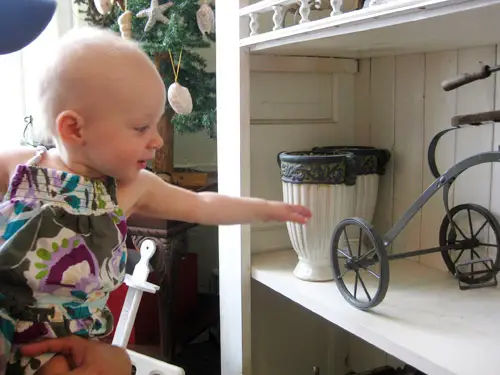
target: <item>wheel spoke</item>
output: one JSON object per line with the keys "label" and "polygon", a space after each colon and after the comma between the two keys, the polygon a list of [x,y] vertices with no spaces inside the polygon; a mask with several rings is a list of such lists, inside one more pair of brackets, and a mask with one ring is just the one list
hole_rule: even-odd
{"label": "wheel spoke", "polygon": [[[472,249],[471,253],[474,253],[478,259],[482,259],[479,255],[475,250],[476,249]],[[483,263],[486,268],[490,271],[492,271],[492,270],[486,262],[480,262]]]}
{"label": "wheel spoke", "polygon": [[376,252],[376,249],[375,248],[371,250],[363,255],[359,258],[357,259],[358,261],[362,260],[372,253]]}
{"label": "wheel spoke", "polygon": [[360,226],[359,230],[359,234],[358,247],[358,257],[362,256],[361,255],[362,236],[363,232],[362,233],[362,229]]}
{"label": "wheel spoke", "polygon": [[353,259],[352,258],[352,256],[349,256],[341,250],[339,249],[337,249],[337,252],[340,252],[345,257],[349,260]]}
{"label": "wheel spoke", "polygon": [[478,230],[473,236],[473,238],[476,238],[478,235],[484,228],[488,222],[487,219],[481,226]]}
{"label": "wheel spoke", "polygon": [[453,219],[452,217],[451,224],[452,222],[452,227],[458,230],[463,237],[464,239],[468,239],[462,231],[458,225]]}
{"label": "wheel spoke", "polygon": [[358,279],[360,279],[359,273],[360,272],[356,271],[355,283],[354,288],[354,298],[358,297],[357,296]]}
{"label": "wheel spoke", "polygon": [[498,244],[492,244],[484,243],[480,242],[479,245],[479,246],[490,247],[498,247]]}
{"label": "wheel spoke", "polygon": [[359,276],[359,272],[357,269],[356,272],[359,277],[359,279],[364,290],[366,295],[367,295],[369,301],[373,300],[372,299],[362,279],[360,275]]}
{"label": "wheel spoke", "polygon": [[350,245],[349,240],[346,229],[345,228],[344,226],[343,233],[346,239],[347,245],[349,252],[349,253],[352,258],[352,253]]}
{"label": "wheel spoke", "polygon": [[468,209],[467,212],[468,216],[469,226],[471,238],[473,238],[474,234],[472,223],[471,212],[470,214],[470,209]]}
{"label": "wheel spoke", "polygon": [[372,275],[378,279],[380,279],[380,276],[378,275],[374,272],[369,269],[368,269],[365,267],[362,268]]}
{"label": "wheel spoke", "polygon": [[466,249],[462,249],[460,252],[459,256],[458,256],[456,260],[455,258],[454,265],[456,265],[456,264],[461,257],[464,252]]}
{"label": "wheel spoke", "polygon": [[349,271],[353,271],[354,270],[346,269],[342,274],[337,277],[337,280],[342,279],[346,273],[351,272]]}

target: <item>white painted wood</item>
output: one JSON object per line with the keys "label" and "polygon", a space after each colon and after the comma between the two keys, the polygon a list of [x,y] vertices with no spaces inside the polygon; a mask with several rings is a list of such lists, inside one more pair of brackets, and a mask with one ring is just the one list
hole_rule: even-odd
{"label": "white painted wood", "polygon": [[355,144],[366,146],[370,144],[370,125],[371,121],[370,110],[370,93],[371,89],[370,84],[370,77],[371,61],[368,59],[363,59],[359,61],[359,72],[355,77],[355,84],[354,88],[355,92],[354,107],[354,140]]}
{"label": "white painted wood", "polygon": [[[240,7],[248,4],[247,0],[221,2],[217,4],[218,19],[225,20],[216,24],[216,32],[218,36],[216,47],[217,56],[224,56],[217,60],[217,99],[218,103],[217,120],[217,129],[218,189],[220,193],[235,196],[248,196],[250,191],[250,177],[249,173],[250,153],[249,77],[249,61],[247,49],[239,49],[239,35],[243,28],[237,15]],[[251,375],[250,278],[250,226],[233,225],[219,227],[220,326],[221,352],[221,375]]]}
{"label": "white painted wood", "polygon": [[[490,203],[491,165],[485,164],[466,170],[455,182],[454,205],[462,203],[476,203],[488,208]],[[458,89],[457,94],[457,110],[458,114],[472,113],[482,111],[492,110],[494,106],[494,93],[495,83],[492,78],[475,82]],[[456,133],[456,162],[477,153],[491,150],[493,139],[493,125],[486,125],[479,127],[466,127]],[[496,57],[496,51],[494,46],[474,49],[460,50],[458,56],[458,73],[479,67],[479,62],[486,64],[494,64]],[[470,183],[476,181],[481,183]]]}
{"label": "white painted wood", "polygon": [[329,75],[312,73],[283,73],[277,74],[265,72],[252,73],[250,106],[252,123],[287,122],[298,122],[304,124],[311,121],[324,122],[332,122],[332,89]]}
{"label": "white painted wood", "polygon": [[258,55],[250,55],[250,68],[252,72],[299,73],[305,73],[354,74],[358,72],[358,64],[357,60],[351,59],[325,58],[310,57],[290,56]]}
{"label": "white painted wood", "polygon": [[[423,142],[424,100],[424,69],[425,59],[423,54],[399,56],[396,58],[395,115],[395,140],[393,157],[394,163],[394,170],[393,211],[392,218],[394,223],[399,219],[418,197],[421,193],[422,189],[421,183],[422,179],[422,158],[424,147]],[[421,219],[419,211],[394,241],[392,249],[395,254],[420,248],[420,235]]]}
{"label": "white painted wood", "polygon": [[371,119],[370,132],[370,137],[371,145],[376,147],[388,149],[391,153],[391,158],[387,166],[386,173],[380,178],[378,200],[374,220],[374,225],[380,233],[384,233],[392,226],[393,202],[393,173],[394,159],[392,155],[394,151],[395,134],[394,127],[395,63],[395,57],[385,57],[381,58],[372,59],[371,65],[370,102],[370,115]]}
{"label": "white painted wood", "polygon": [[285,14],[286,8],[281,5],[277,5],[272,7],[274,12],[273,15],[273,21],[274,27],[273,25],[273,30],[277,30],[283,28],[283,22]]}
{"label": "white painted wood", "polygon": [[[359,72],[355,78],[354,129],[354,144],[365,146],[374,145],[391,149],[394,141],[394,121],[388,118],[394,114],[394,103],[393,99],[395,72],[395,60],[391,58],[373,60],[373,74],[371,74],[372,64],[371,59],[363,59],[359,61]],[[386,353],[369,343],[349,333],[343,340],[346,344],[348,355],[346,362],[348,370],[360,373],[382,366],[386,365],[387,357]],[[392,187],[392,176],[384,176],[379,184],[377,216],[374,221],[377,225],[382,224],[383,227],[388,228],[392,222],[392,199],[388,194],[393,190],[388,190],[388,186]],[[372,143],[370,138],[371,126],[375,126]]]}
{"label": "white painted wood", "polygon": [[[492,166],[491,175],[491,198],[489,210],[497,217],[495,218],[500,218],[500,194],[497,192],[500,192],[500,164],[495,162]],[[499,124],[495,123],[493,131],[493,150],[500,150],[500,133]],[[494,105],[496,110],[500,109],[500,78],[496,76],[495,83],[495,101]],[[500,49],[496,45],[496,63],[500,62]],[[490,241],[492,241],[492,235],[490,232]],[[490,254],[494,256],[496,254]]]}
{"label": "white painted wood", "polygon": [[[500,358],[497,354],[497,349],[500,344],[500,327],[496,322],[496,315],[490,313],[500,308],[500,288],[486,288],[468,292],[460,291],[456,282],[450,274],[424,266],[416,262],[405,260],[398,261],[391,264],[391,281],[386,298],[372,313],[359,311],[348,304],[339,293],[334,282],[311,283],[298,280],[291,273],[297,259],[295,253],[289,250],[256,255],[252,256],[252,274],[253,278],[309,310],[428,374],[437,375],[466,375],[475,374],[496,375],[500,364]],[[464,324],[464,322],[473,322],[476,324]]]}
{"label": "white painted wood", "polygon": [[[439,84],[444,80],[457,75],[458,57],[458,50],[433,53],[426,55],[425,88],[424,148],[422,156],[423,162],[422,191],[428,187],[434,180],[428,165],[427,151],[432,138],[440,131],[450,127],[450,120],[456,113],[456,105],[457,91],[445,92]],[[422,248],[429,248],[439,245],[439,229],[445,213],[441,191],[426,203],[422,210],[421,221],[421,231],[420,244]],[[441,139],[436,150],[436,161],[439,171],[442,173],[455,164],[455,132],[451,132]],[[420,256],[420,262],[439,269],[447,270],[440,253]],[[450,192],[450,202],[453,203],[453,187]]]}
{"label": "white painted wood", "polygon": [[[496,21],[500,14],[500,0],[409,0],[395,2],[362,9],[293,26],[278,30],[265,32],[261,30],[259,35],[241,39],[240,46],[251,47],[251,51],[279,55],[325,56],[350,57],[366,57],[442,50],[494,44],[499,41],[500,27]],[[471,22],[470,19],[480,19],[482,22]]]}
{"label": "white painted wood", "polygon": [[301,17],[299,21],[299,24],[303,24],[309,22],[310,22],[309,16],[310,14],[310,5],[309,0],[300,0],[300,4],[299,13]]}
{"label": "white painted wood", "polygon": [[[267,55],[253,54],[246,68],[252,70],[250,105],[252,117],[250,133],[243,134],[246,123],[231,115],[232,127],[239,122],[238,135],[227,136],[223,145],[219,134],[219,159],[239,157],[239,167],[231,170],[233,179],[245,180],[251,174],[250,195],[282,200],[276,156],[279,151],[335,144],[368,144],[389,149],[393,154],[387,173],[381,180],[378,203],[374,222],[379,233],[385,232],[433,180],[427,165],[427,145],[437,131],[449,126],[449,118],[454,114],[490,109],[495,105],[494,79],[482,81],[448,94],[441,90],[440,81],[461,72],[478,69],[477,61],[494,64],[496,50],[493,46],[461,50],[449,50],[456,47],[496,42],[495,36],[500,1],[436,1],[431,2],[444,7],[422,11],[414,9],[405,15],[389,13],[377,20],[345,23],[326,39],[328,29],[313,29],[326,20],[315,21],[240,40],[240,46],[248,46]],[[291,246],[284,224],[252,225],[251,240],[243,229],[226,237],[225,247],[247,249],[251,246],[254,253],[254,278],[354,335],[347,338],[335,332],[327,341],[315,342],[308,352],[307,361],[314,359],[342,338],[342,351],[349,351],[348,362],[357,372],[387,363],[399,364],[402,359],[430,374],[494,374],[499,364],[491,348],[498,346],[496,329],[490,313],[483,313],[483,306],[494,312],[499,288],[461,292],[449,274],[408,261],[391,262],[392,275],[387,298],[377,310],[380,314],[361,313],[343,301],[333,283],[312,284],[298,281],[292,273],[297,258],[293,252],[283,257],[268,251]],[[301,361],[295,345],[285,340],[297,322],[285,319],[274,325],[270,311],[279,305],[287,314],[294,309],[273,301],[272,295],[252,294],[252,316],[259,318],[259,327],[252,330],[253,347],[275,343],[282,346],[266,355],[258,348],[259,360],[254,363],[260,374],[305,372],[308,368],[291,365]],[[474,153],[490,149],[500,141],[500,131],[493,132],[492,125],[464,130],[441,141],[437,157],[441,170]],[[423,209],[395,242],[395,252],[437,245],[437,229],[443,217],[442,198],[439,192]],[[500,180],[499,167],[483,166],[457,184],[457,195],[451,203],[470,202],[481,203],[499,214],[500,204],[495,194]],[[241,279],[236,299],[243,309],[249,302],[244,267],[248,265],[245,251],[238,262],[227,250],[225,259],[221,259],[233,277],[225,279],[227,293],[235,290],[228,283]],[[354,60],[322,59],[317,56],[370,56],[412,51],[433,51],[445,47],[446,51],[424,54],[401,55],[361,60],[355,72],[351,71]],[[440,254],[419,257],[420,262],[435,268],[444,268]],[[250,336],[244,332],[241,336],[241,358],[246,358],[244,346]],[[337,368],[343,359],[330,354],[332,364],[328,369]],[[238,143],[239,151],[220,151],[230,143]],[[227,355],[234,348],[223,347],[223,357],[229,363],[235,363]],[[246,165],[243,157],[248,137],[251,146]],[[242,313],[236,328],[249,329]],[[467,358],[479,357],[479,351],[487,360],[465,362]],[[242,79],[237,90],[247,90],[249,82]],[[281,38],[268,43],[264,39],[272,34]],[[312,327],[306,313],[303,317],[305,327]],[[485,17],[481,22],[470,22],[480,14]],[[279,56],[290,53],[317,57]],[[226,334],[234,339],[238,335],[230,332],[226,324]],[[418,17],[430,14],[436,17],[424,20]],[[226,304],[227,317],[235,317]],[[310,34],[298,33],[299,28],[306,28]],[[474,325],[464,325],[462,321],[473,321]],[[479,31],[473,31],[471,25],[479,26]],[[278,46],[284,40],[291,44]],[[293,355],[294,361],[283,360]],[[450,352],[457,346],[458,354]],[[226,61],[226,51],[220,53]],[[457,32],[456,24],[463,26]]]}
{"label": "white painted wood", "polygon": [[272,6],[283,5],[281,6],[296,4],[298,0],[261,0],[263,1],[258,1],[241,8],[240,7],[239,13],[239,17],[247,15],[251,13],[260,13],[265,12],[270,10],[274,7]]}
{"label": "white painted wood", "polygon": [[[297,151],[310,149],[316,146],[327,146],[333,144],[345,144],[352,140],[344,134],[347,126],[333,126],[329,123],[319,124],[312,124],[305,122],[302,124],[289,124],[285,123],[281,124],[251,126],[251,143],[254,149],[259,151],[251,153],[251,195],[269,199],[279,200],[283,199],[279,166],[277,162],[277,156],[280,151]],[[277,223],[267,224],[253,225],[253,227],[267,226],[271,225],[276,227]]]}
{"label": "white painted wood", "polygon": [[[265,375],[313,375],[312,366],[319,366],[322,374],[345,374],[345,372],[335,372],[329,367],[334,366],[328,363],[330,353],[334,355],[337,351],[342,352],[346,345],[335,346],[335,334],[341,330],[328,322],[299,305],[292,302],[284,296],[280,295],[253,279],[252,286],[252,369],[254,374]],[[333,351],[326,351],[331,342]]]}
{"label": "white painted wood", "polygon": [[249,21],[250,36],[253,36],[258,35],[259,31],[259,13],[250,13],[250,23]]}
{"label": "white painted wood", "polygon": [[[278,152],[309,149],[318,146],[353,143],[354,74],[294,73],[286,71],[281,73],[275,72],[251,72],[251,94],[250,101],[252,105],[251,148],[252,148],[250,169],[251,177],[251,195],[268,199],[283,200],[283,195],[277,157]],[[283,224],[269,223],[258,223],[253,225],[251,238],[252,252],[258,252],[292,247],[286,228]]]}

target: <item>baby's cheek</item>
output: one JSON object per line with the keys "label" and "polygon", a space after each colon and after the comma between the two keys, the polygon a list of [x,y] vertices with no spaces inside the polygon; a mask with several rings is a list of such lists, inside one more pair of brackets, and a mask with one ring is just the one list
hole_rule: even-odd
{"label": "baby's cheek", "polygon": [[64,374],[70,371],[71,369],[65,357],[61,355],[57,355],[52,358],[46,363],[37,371],[35,375],[53,375]]}

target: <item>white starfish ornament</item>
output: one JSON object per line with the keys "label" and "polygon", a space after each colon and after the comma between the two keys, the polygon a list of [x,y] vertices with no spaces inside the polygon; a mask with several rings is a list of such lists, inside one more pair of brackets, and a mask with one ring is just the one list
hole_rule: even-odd
{"label": "white starfish ornament", "polygon": [[147,32],[155,25],[157,21],[159,21],[165,24],[168,24],[169,20],[163,13],[169,8],[174,5],[172,2],[164,3],[166,4],[159,5],[159,0],[152,0],[149,8],[140,11],[135,15],[140,18],[149,17],[145,27],[144,31]]}

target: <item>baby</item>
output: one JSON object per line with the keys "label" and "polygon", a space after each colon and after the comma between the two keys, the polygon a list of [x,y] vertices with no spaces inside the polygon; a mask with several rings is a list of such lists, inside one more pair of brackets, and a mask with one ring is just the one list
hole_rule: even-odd
{"label": "baby", "polygon": [[48,338],[75,335],[96,339],[109,334],[113,325],[112,316],[106,306],[107,296],[123,282],[127,258],[125,242],[127,217],[134,213],[155,217],[211,225],[224,225],[270,221],[306,223],[312,214],[305,207],[260,199],[231,197],[209,192],[196,193],[168,184],[145,169],[146,163],[163,144],[156,128],[166,106],[166,93],[162,79],[147,55],[132,41],[127,41],[108,31],[87,28],[70,31],[61,41],[44,72],[40,83],[39,98],[43,114],[43,125],[37,129],[44,137],[52,139],[56,147],[50,150],[27,148],[0,152],[0,188],[4,198],[0,206],[0,375],[66,372],[71,364],[54,354],[32,358],[22,357],[19,345]]}

